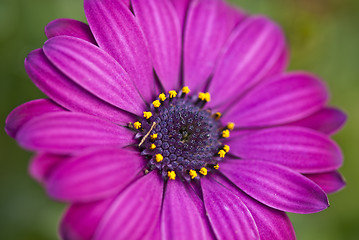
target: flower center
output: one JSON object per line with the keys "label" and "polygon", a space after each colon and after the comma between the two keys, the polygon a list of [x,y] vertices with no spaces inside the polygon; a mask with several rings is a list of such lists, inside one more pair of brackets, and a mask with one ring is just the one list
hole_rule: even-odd
{"label": "flower center", "polygon": [[214,171],[219,167],[218,162],[221,161],[229,150],[229,146],[221,144],[221,139],[229,137],[229,130],[233,129],[234,126],[232,122],[225,127],[221,126],[220,118],[221,114],[218,112],[214,114],[208,109],[204,109],[205,104],[210,100],[210,93],[199,93],[197,98],[188,96],[189,91],[189,87],[183,87],[178,96],[176,91],[169,91],[168,95],[161,93],[158,100],[153,101],[149,112],[144,112],[143,117],[134,123],[130,123],[129,127],[137,132],[136,136],[139,140],[138,148],[141,152],[148,160],[148,171],[156,169],[161,173],[164,179],[175,179],[177,175],[188,181],[207,175],[209,172]]}

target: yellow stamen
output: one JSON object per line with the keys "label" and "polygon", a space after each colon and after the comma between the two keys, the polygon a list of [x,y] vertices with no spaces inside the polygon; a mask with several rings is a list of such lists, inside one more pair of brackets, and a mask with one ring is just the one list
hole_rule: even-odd
{"label": "yellow stamen", "polygon": [[206,102],[210,102],[211,98],[210,93],[206,92],[208,93],[205,93],[205,100]]}
{"label": "yellow stamen", "polygon": [[213,168],[217,170],[219,169],[219,165],[217,163]]}
{"label": "yellow stamen", "polygon": [[151,137],[152,141],[153,140],[157,139],[158,135],[159,134],[152,134]]}
{"label": "yellow stamen", "polygon": [[166,95],[163,93],[162,92],[159,96],[159,98],[161,101],[165,101],[166,99]]}
{"label": "yellow stamen", "polygon": [[184,86],[182,89],[182,91],[184,94],[188,94],[190,91],[190,90],[188,86]]}
{"label": "yellow stamen", "polygon": [[163,156],[160,154],[156,154],[155,157],[156,162],[158,162],[158,163],[162,161],[163,160]]}
{"label": "yellow stamen", "polygon": [[224,138],[228,138],[230,135],[230,133],[228,129],[224,130],[222,132],[222,137]]}
{"label": "yellow stamen", "polygon": [[143,112],[143,116],[147,119],[150,119],[148,118],[152,117],[152,113],[150,112]]}
{"label": "yellow stamen", "polygon": [[223,115],[219,112],[216,112],[215,114],[215,118],[216,120],[221,119],[219,118]]}
{"label": "yellow stamen", "polygon": [[150,147],[151,151],[152,150],[156,148],[156,145],[155,144],[151,144]]}
{"label": "yellow stamen", "polygon": [[199,172],[203,175],[206,176],[207,174],[207,169],[204,167],[202,167]]}
{"label": "yellow stamen", "polygon": [[189,172],[189,174],[193,180],[196,176],[197,178],[197,174],[196,171],[191,169]]}
{"label": "yellow stamen", "polygon": [[137,121],[138,122],[136,122],[133,124],[135,129],[137,129],[141,128],[141,123]]}
{"label": "yellow stamen", "polygon": [[160,106],[161,104],[159,100],[154,100],[156,101],[152,101],[154,102],[152,103],[155,108],[161,107]]}
{"label": "yellow stamen", "polygon": [[168,176],[170,180],[175,180],[176,176],[176,175],[175,171],[168,171]]}
{"label": "yellow stamen", "polygon": [[206,96],[205,93],[201,92],[198,94],[198,98],[203,101],[204,101]]}
{"label": "yellow stamen", "polygon": [[173,98],[177,96],[177,92],[173,90],[169,91],[169,97],[172,98]]}
{"label": "yellow stamen", "polygon": [[227,145],[224,145],[223,150],[228,153],[230,149],[231,148]]}
{"label": "yellow stamen", "polygon": [[227,124],[227,127],[229,130],[233,130],[235,126],[236,125],[232,122],[231,122]]}
{"label": "yellow stamen", "polygon": [[224,158],[226,154],[227,153],[223,150],[220,150],[218,153],[218,155],[222,158]]}

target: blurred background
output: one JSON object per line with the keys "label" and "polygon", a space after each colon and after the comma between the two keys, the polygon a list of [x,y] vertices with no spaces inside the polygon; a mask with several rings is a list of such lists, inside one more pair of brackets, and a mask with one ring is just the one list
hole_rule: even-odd
{"label": "blurred background", "polygon": [[[342,148],[345,156],[345,163],[341,171],[347,180],[347,187],[340,192],[329,196],[331,207],[321,213],[308,215],[290,214],[298,239],[311,240],[325,239],[330,240],[344,239],[349,240],[359,239],[359,133],[359,0],[232,0],[231,2],[240,6],[253,14],[264,14],[270,16],[282,26],[286,34],[291,51],[291,60],[290,69],[300,69],[313,72],[325,79],[330,88],[332,97],[331,104],[342,108],[350,117],[344,129],[333,137]],[[0,121],[2,128],[7,114],[15,107],[29,100],[45,97],[31,82],[25,72],[23,65],[24,58],[31,50],[41,47],[46,39],[43,30],[48,21],[58,18],[72,18],[85,21],[81,0],[0,0]],[[45,194],[41,186],[29,177],[27,171],[28,161],[32,154],[19,148],[14,140],[7,136],[4,131],[0,130],[1,165],[0,170],[0,239],[9,240],[42,240],[57,239],[57,226],[65,205],[50,200]]]}

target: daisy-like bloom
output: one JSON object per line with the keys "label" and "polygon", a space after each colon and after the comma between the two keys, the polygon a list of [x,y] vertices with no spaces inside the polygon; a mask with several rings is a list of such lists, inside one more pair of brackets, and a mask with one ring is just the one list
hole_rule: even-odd
{"label": "daisy-like bloom", "polygon": [[30,53],[24,63],[30,79],[50,98],[31,101],[16,108],[7,118],[5,131],[24,148],[37,152],[30,166],[31,175],[42,183],[50,197],[71,204],[61,221],[60,234],[63,239],[97,239],[102,240],[131,239],[295,239],[293,228],[285,212],[302,213],[315,213],[328,207],[327,193],[335,192],[344,186],[344,182],[337,170],[343,163],[340,149],[330,136],[342,126],[346,118],[340,110],[327,106],[328,94],[323,82],[313,75],[302,72],[285,73],[288,53],[283,33],[275,23],[263,16],[250,16],[220,0],[85,0],[84,5],[88,24],[68,19],[59,19],[47,24],[45,31],[48,38],[43,47]]}

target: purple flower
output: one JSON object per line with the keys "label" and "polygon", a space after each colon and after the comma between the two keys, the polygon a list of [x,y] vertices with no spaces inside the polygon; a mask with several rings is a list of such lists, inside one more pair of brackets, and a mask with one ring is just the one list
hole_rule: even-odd
{"label": "purple flower", "polygon": [[264,16],[250,16],[220,0],[148,0],[144,1],[136,0],[85,0],[85,12],[89,25],[71,19],[58,19],[48,24],[45,30],[48,40],[43,47],[30,53],[24,63],[30,79],[50,98],[31,101],[16,108],[6,119],[6,132],[24,148],[37,152],[30,166],[31,175],[42,183],[50,197],[71,203],[61,223],[60,234],[65,239],[295,239],[294,230],[285,212],[312,213],[328,208],[327,193],[338,192],[345,184],[338,170],[343,161],[340,149],[330,136],[341,128],[346,119],[346,115],[336,108],[327,107],[328,93],[322,81],[315,76],[302,72],[285,73],[288,53],[283,33],[277,25]]}

